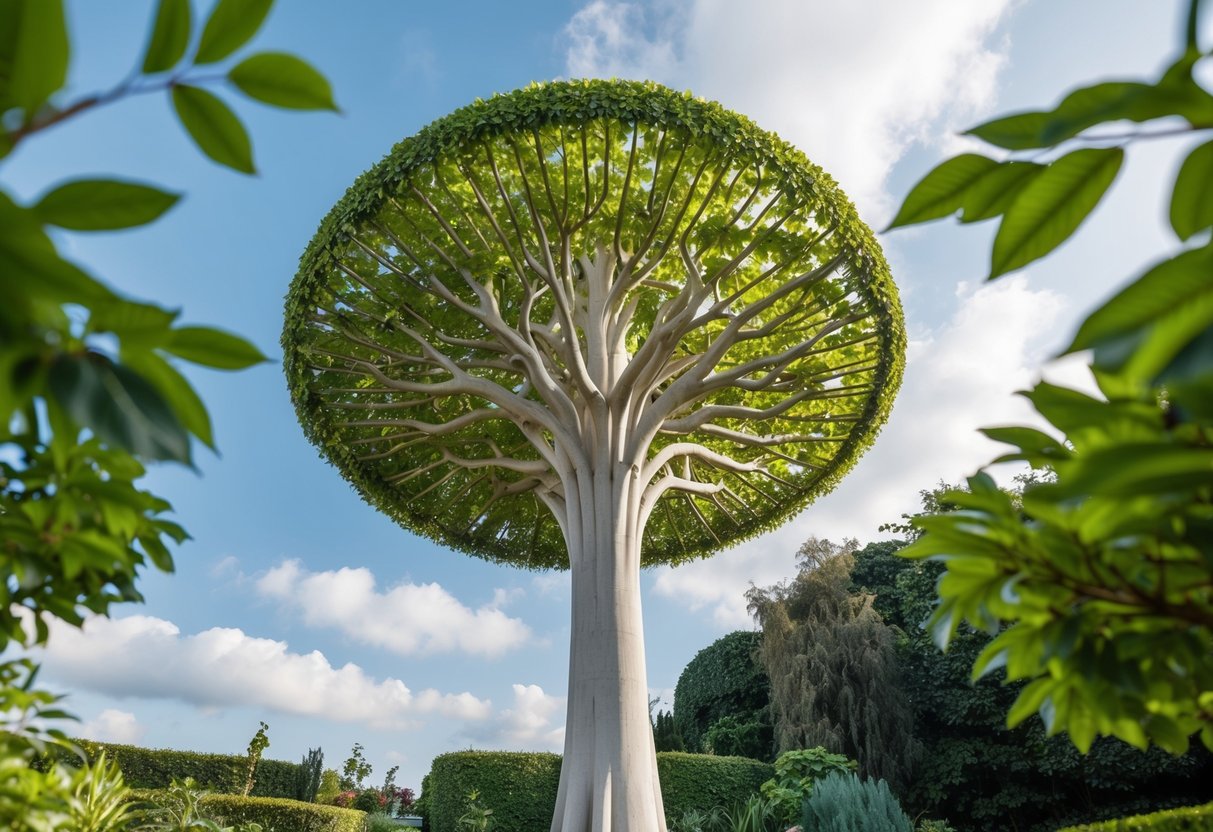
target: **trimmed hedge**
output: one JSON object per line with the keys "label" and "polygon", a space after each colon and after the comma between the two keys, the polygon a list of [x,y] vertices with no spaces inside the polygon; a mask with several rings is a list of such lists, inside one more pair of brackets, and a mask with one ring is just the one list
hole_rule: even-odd
{"label": "trimmed hedge", "polygon": [[[201,796],[199,804],[203,816],[217,821],[224,827],[255,821],[269,832],[364,832],[366,812],[322,804],[307,803],[285,798],[264,798],[212,793]],[[164,792],[156,789],[132,789],[127,800],[137,804],[157,803]]]}
{"label": "trimmed hedge", "polygon": [[1122,818],[1090,824],[1068,827],[1058,832],[1213,832],[1213,803],[1181,808],[1149,814]]}
{"label": "trimmed hedge", "polygon": [[[237,794],[244,789],[247,757],[139,747],[77,739],[72,741],[83,750],[92,762],[103,750],[107,758],[117,764],[128,786],[138,789],[156,789],[169,787],[173,779],[194,778],[200,788],[225,794]],[[263,758],[258,764],[252,796],[272,798],[294,798],[296,794],[296,780],[301,764]],[[79,765],[78,758],[69,755],[64,758],[66,763]]]}
{"label": "trimmed hedge", "polygon": [[[435,758],[422,795],[431,832],[456,832],[458,819],[466,810],[466,794],[474,788],[480,792],[480,804],[492,810],[496,827],[511,832],[545,832],[550,826],[556,798],[561,760],[560,755],[549,753],[469,751],[444,754]],[[755,760],[664,751],[656,755],[667,822],[672,822],[689,809],[709,810],[717,805],[728,807],[758,793],[761,783],[774,776],[774,766]]]}

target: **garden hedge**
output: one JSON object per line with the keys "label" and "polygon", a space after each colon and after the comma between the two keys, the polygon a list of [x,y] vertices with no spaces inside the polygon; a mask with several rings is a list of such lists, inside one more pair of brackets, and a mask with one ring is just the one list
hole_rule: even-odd
{"label": "garden hedge", "polygon": [[[226,794],[238,794],[244,789],[247,757],[139,747],[77,739],[72,741],[83,750],[91,762],[104,750],[107,758],[118,765],[128,786],[138,789],[156,789],[168,787],[174,779],[194,778],[201,788]],[[258,763],[252,796],[292,798],[296,797],[296,780],[301,764],[284,761],[264,759]],[[80,764],[75,756],[65,758],[64,762]]]}
{"label": "garden hedge", "polygon": [[[254,821],[270,832],[364,832],[366,812],[322,804],[305,803],[291,799],[250,797],[211,793],[201,797],[199,804],[202,815],[226,827]],[[126,800],[136,804],[156,804],[165,792],[155,789],[132,789]]]}
{"label": "garden hedge", "polygon": [[1213,832],[1213,803],[1168,810],[1150,814],[1133,816],[1090,824],[1068,827],[1058,832]]}
{"label": "garden hedge", "polygon": [[[459,817],[467,810],[466,794],[474,788],[480,792],[479,804],[492,810],[496,828],[513,832],[547,832],[555,806],[561,756],[549,753],[466,751],[443,754],[434,759],[422,797],[431,832],[457,832]],[[774,776],[774,766],[750,759],[670,752],[656,754],[666,817],[671,822],[693,807],[705,811],[717,806],[728,807],[758,793],[760,784]]]}

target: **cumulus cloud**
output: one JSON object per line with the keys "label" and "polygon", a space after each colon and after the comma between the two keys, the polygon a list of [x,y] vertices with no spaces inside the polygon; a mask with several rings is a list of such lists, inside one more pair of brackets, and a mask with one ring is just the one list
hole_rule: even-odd
{"label": "cumulus cloud", "polygon": [[513,707],[501,711],[491,727],[472,733],[470,738],[478,744],[513,750],[561,751],[564,743],[566,698],[549,695],[538,685],[513,684]]}
{"label": "cumulus cloud", "polygon": [[139,744],[147,730],[138,723],[136,716],[130,712],[114,709],[104,709],[96,717],[81,724],[78,731],[80,737],[91,740],[124,744]]}
{"label": "cumulus cloud", "polygon": [[91,617],[80,631],[67,626],[56,627],[45,653],[44,664],[48,676],[79,688],[119,697],[173,699],[206,708],[252,706],[346,722],[363,722],[380,729],[410,727],[419,716],[433,714],[464,720],[486,719],[491,713],[491,703],[467,693],[449,694],[430,689],[414,693],[399,679],[374,680],[352,662],[335,668],[319,650],[304,654],[290,652],[285,642],[250,636],[239,629],[217,627],[186,636],[171,621],[149,616],[131,616],[118,619]]}
{"label": "cumulus cloud", "polygon": [[[839,487],[775,533],[738,546],[711,559],[655,571],[654,592],[686,604],[693,610],[708,609],[721,629],[753,627],[741,593],[748,584],[769,585],[792,575],[795,550],[807,536],[871,539],[880,524],[915,510],[917,491],[933,486],[940,478],[956,483],[993,458],[1000,446],[976,432],[979,427],[1037,422],[1027,403],[1013,392],[1030,386],[1038,376],[1042,349],[1063,309],[1063,299],[1056,293],[1031,288],[1026,278],[1020,275],[977,287],[964,283],[958,287],[961,303],[949,323],[910,344],[905,379],[891,417],[876,443]],[[1068,379],[1074,374],[1064,370],[1057,374]]]}
{"label": "cumulus cloud", "polygon": [[426,654],[457,651],[487,657],[497,657],[528,642],[532,631],[519,619],[508,616],[498,608],[515,596],[511,593],[497,591],[492,602],[473,611],[436,583],[420,584],[400,583],[383,592],[377,591],[375,575],[367,568],[343,568],[335,571],[309,572],[296,560],[287,560],[261,577],[254,586],[263,597],[273,598],[300,615],[308,626],[335,628],[352,639],[403,655]]}
{"label": "cumulus cloud", "polygon": [[762,0],[752,5],[723,0],[661,0],[652,4],[595,0],[576,13],[565,28],[566,68],[571,76],[652,79],[679,89],[686,88],[738,110],[802,149],[840,182],[872,225],[884,225],[892,206],[883,186],[891,166],[916,142],[940,144],[991,105],[998,73],[1006,63],[1006,42],[989,43],[993,31],[1014,0],[916,0],[858,0],[828,4],[821,0]]}

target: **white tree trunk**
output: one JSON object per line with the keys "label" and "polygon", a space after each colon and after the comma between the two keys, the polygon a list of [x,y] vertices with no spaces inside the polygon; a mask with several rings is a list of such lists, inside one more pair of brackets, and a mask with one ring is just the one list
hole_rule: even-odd
{"label": "white tree trunk", "polygon": [[602,448],[595,455],[598,472],[579,475],[580,499],[569,500],[566,534],[572,570],[572,625],[565,747],[552,832],[666,832],[649,711],[640,590],[639,485],[635,469],[608,460],[609,452]]}

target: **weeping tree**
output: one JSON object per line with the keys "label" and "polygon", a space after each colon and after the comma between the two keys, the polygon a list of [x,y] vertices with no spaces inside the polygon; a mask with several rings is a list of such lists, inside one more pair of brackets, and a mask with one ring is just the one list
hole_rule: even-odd
{"label": "weeping tree", "polygon": [[915,738],[913,707],[903,691],[895,648],[895,632],[873,608],[874,595],[853,591],[851,575],[858,543],[851,539],[840,545],[811,537],[799,550],[800,571],[793,581],[764,589],[752,587],[747,594],[750,609],[762,626],[763,636],[759,653],[770,678],[777,744],[780,752],[820,746],[858,760],[862,774],[887,780],[897,789],[907,785],[921,745]]}
{"label": "weeping tree", "polygon": [[875,437],[901,376],[904,334],[896,291],[876,242],[831,180],[789,145],[718,106],[650,84],[594,81],[538,85],[462,108],[404,141],[353,186],[321,224],[289,292],[284,344],[289,385],[306,433],[363,497],[410,530],[476,556],[534,569],[571,568],[573,595],[566,743],[553,831],[665,829],[649,717],[638,578],[641,566],[687,561],[774,527],[835,483]]}

